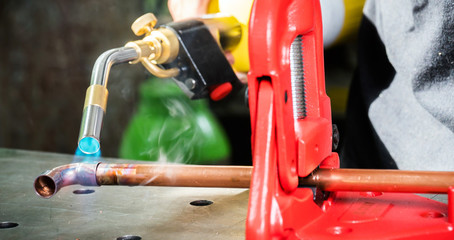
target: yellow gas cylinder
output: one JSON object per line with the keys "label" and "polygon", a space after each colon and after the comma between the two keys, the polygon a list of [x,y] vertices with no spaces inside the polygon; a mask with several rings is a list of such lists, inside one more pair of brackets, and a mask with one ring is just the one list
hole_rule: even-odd
{"label": "yellow gas cylinder", "polygon": [[242,72],[249,72],[248,40],[248,28],[250,13],[252,6],[253,0],[211,0],[208,7],[208,13],[216,13],[220,12],[226,14],[232,15],[240,22],[242,30],[242,37],[237,47],[231,52],[234,58],[234,62],[233,67],[235,71]]}
{"label": "yellow gas cylinder", "polygon": [[[365,0],[322,0],[320,1],[322,12],[323,29],[324,39],[324,46],[329,47],[343,43],[356,34],[359,26],[362,15],[362,10]],[[225,13],[233,16],[241,23],[242,31],[242,37],[239,44],[232,52],[235,60],[233,66],[236,71],[243,72],[247,72],[249,69],[248,42],[248,26],[253,0],[211,0],[207,10],[208,13]]]}

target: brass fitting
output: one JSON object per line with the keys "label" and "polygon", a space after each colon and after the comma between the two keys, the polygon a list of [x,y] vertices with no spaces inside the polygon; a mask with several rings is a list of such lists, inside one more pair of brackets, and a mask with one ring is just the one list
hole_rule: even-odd
{"label": "brass fitting", "polygon": [[85,100],[84,107],[85,108],[91,105],[93,105],[101,107],[105,113],[106,109],[108,96],[108,91],[106,87],[98,84],[93,84],[95,85],[90,85],[86,92],[86,96]]}
{"label": "brass fitting", "polygon": [[158,66],[158,64],[163,64],[168,63],[174,60],[178,54],[179,44],[177,37],[171,30],[164,28],[155,29],[157,20],[153,13],[148,13],[138,18],[132,25],[131,28],[135,35],[139,36],[146,35],[142,40],[140,40],[129,42],[124,46],[134,48],[139,56],[137,60],[129,62],[134,65],[140,61],[145,67],[149,71],[154,75],[160,78],[168,78],[177,76],[179,72],[178,68],[164,69]]}

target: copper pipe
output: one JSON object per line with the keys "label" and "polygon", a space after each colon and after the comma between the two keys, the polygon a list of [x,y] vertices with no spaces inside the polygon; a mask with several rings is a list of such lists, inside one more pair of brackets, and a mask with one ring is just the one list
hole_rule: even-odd
{"label": "copper pipe", "polygon": [[[145,186],[165,186],[247,188],[249,187],[252,171],[252,166],[218,166],[184,165],[136,164],[115,164],[99,163],[95,164],[77,163],[61,166],[45,172],[36,179],[34,185],[36,193],[45,198],[51,198],[60,188],[74,184],[79,184],[87,186],[112,185]],[[307,177],[299,179],[299,187],[316,186],[325,191],[361,191],[384,192],[422,193],[447,193],[450,186],[454,186],[454,172],[448,172],[385,170],[346,169],[318,169]]]}
{"label": "copper pipe", "polygon": [[192,187],[216,187],[239,188],[249,188],[252,167],[242,166],[213,166],[191,165],[168,165],[146,164],[109,164],[101,163],[98,167],[96,177],[99,185],[122,185],[135,186],[139,185],[146,186],[169,186]]}
{"label": "copper pipe", "polygon": [[76,184],[87,186],[114,185],[143,186],[170,186],[193,187],[214,187],[237,188],[248,188],[250,183],[250,178],[253,167],[247,166],[213,166],[191,165],[171,165],[149,164],[114,164],[98,163],[94,164],[80,163],[74,163],[57,167],[51,170],[46,171],[35,179],[34,185],[35,191],[38,195],[44,198],[49,198],[53,196],[63,187]]}
{"label": "copper pipe", "polygon": [[428,171],[414,171],[392,170],[379,170],[357,169],[318,169],[306,178],[300,178],[300,186],[317,186],[326,191],[360,191],[383,192],[419,193],[447,193],[450,186],[454,186],[454,172]]}

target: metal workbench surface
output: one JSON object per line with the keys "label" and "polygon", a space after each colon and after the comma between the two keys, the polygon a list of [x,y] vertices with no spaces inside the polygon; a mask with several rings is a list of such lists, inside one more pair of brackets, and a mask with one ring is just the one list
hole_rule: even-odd
{"label": "metal workbench surface", "polygon": [[[33,180],[44,171],[73,161],[74,155],[7,149],[0,148],[0,239],[224,239],[244,239],[249,193],[248,189],[214,188],[147,187],[106,186],[98,187],[85,187],[77,185],[65,187],[50,199],[44,199],[35,194],[33,187]],[[447,203],[447,198],[446,194],[424,194],[423,196]],[[135,163],[132,161],[118,159],[104,158],[100,161],[111,163]],[[189,203],[198,200],[209,200],[213,204],[205,206],[194,206]],[[86,194],[76,194],[78,192]]]}
{"label": "metal workbench surface", "polygon": [[[96,187],[69,186],[62,189],[51,199],[44,199],[36,195],[33,188],[33,180],[44,171],[73,161],[73,155],[6,149],[0,149],[0,239],[140,239],[133,236],[137,236],[143,239],[244,239],[246,218],[249,193],[248,189],[212,188],[147,187],[106,186]],[[214,202],[207,206],[194,206],[189,203],[196,200],[208,200]],[[101,161],[112,163],[133,162],[126,160],[106,158]],[[87,194],[75,194],[74,190],[88,189]]]}

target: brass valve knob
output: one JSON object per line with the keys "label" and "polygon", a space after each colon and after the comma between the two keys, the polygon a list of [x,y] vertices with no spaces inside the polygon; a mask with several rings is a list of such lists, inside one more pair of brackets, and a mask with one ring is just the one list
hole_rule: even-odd
{"label": "brass valve knob", "polygon": [[145,35],[143,34],[149,35],[152,31],[156,25],[158,20],[157,19],[153,13],[148,13],[143,15],[134,21],[134,22],[131,26],[131,28],[135,35],[138,36]]}
{"label": "brass valve knob", "polygon": [[141,40],[133,41],[126,44],[125,47],[130,47],[135,49],[139,57],[135,60],[129,63],[134,64],[141,62],[147,69],[150,72],[154,75],[161,78],[167,78],[176,76],[180,73],[178,68],[164,69],[157,65],[170,62],[174,60],[178,54],[179,47],[179,43],[177,38],[171,30],[164,28],[154,28],[157,23],[157,19],[153,13],[147,13],[138,18],[131,26],[131,28],[135,35],[140,36],[145,34],[145,37]]}

